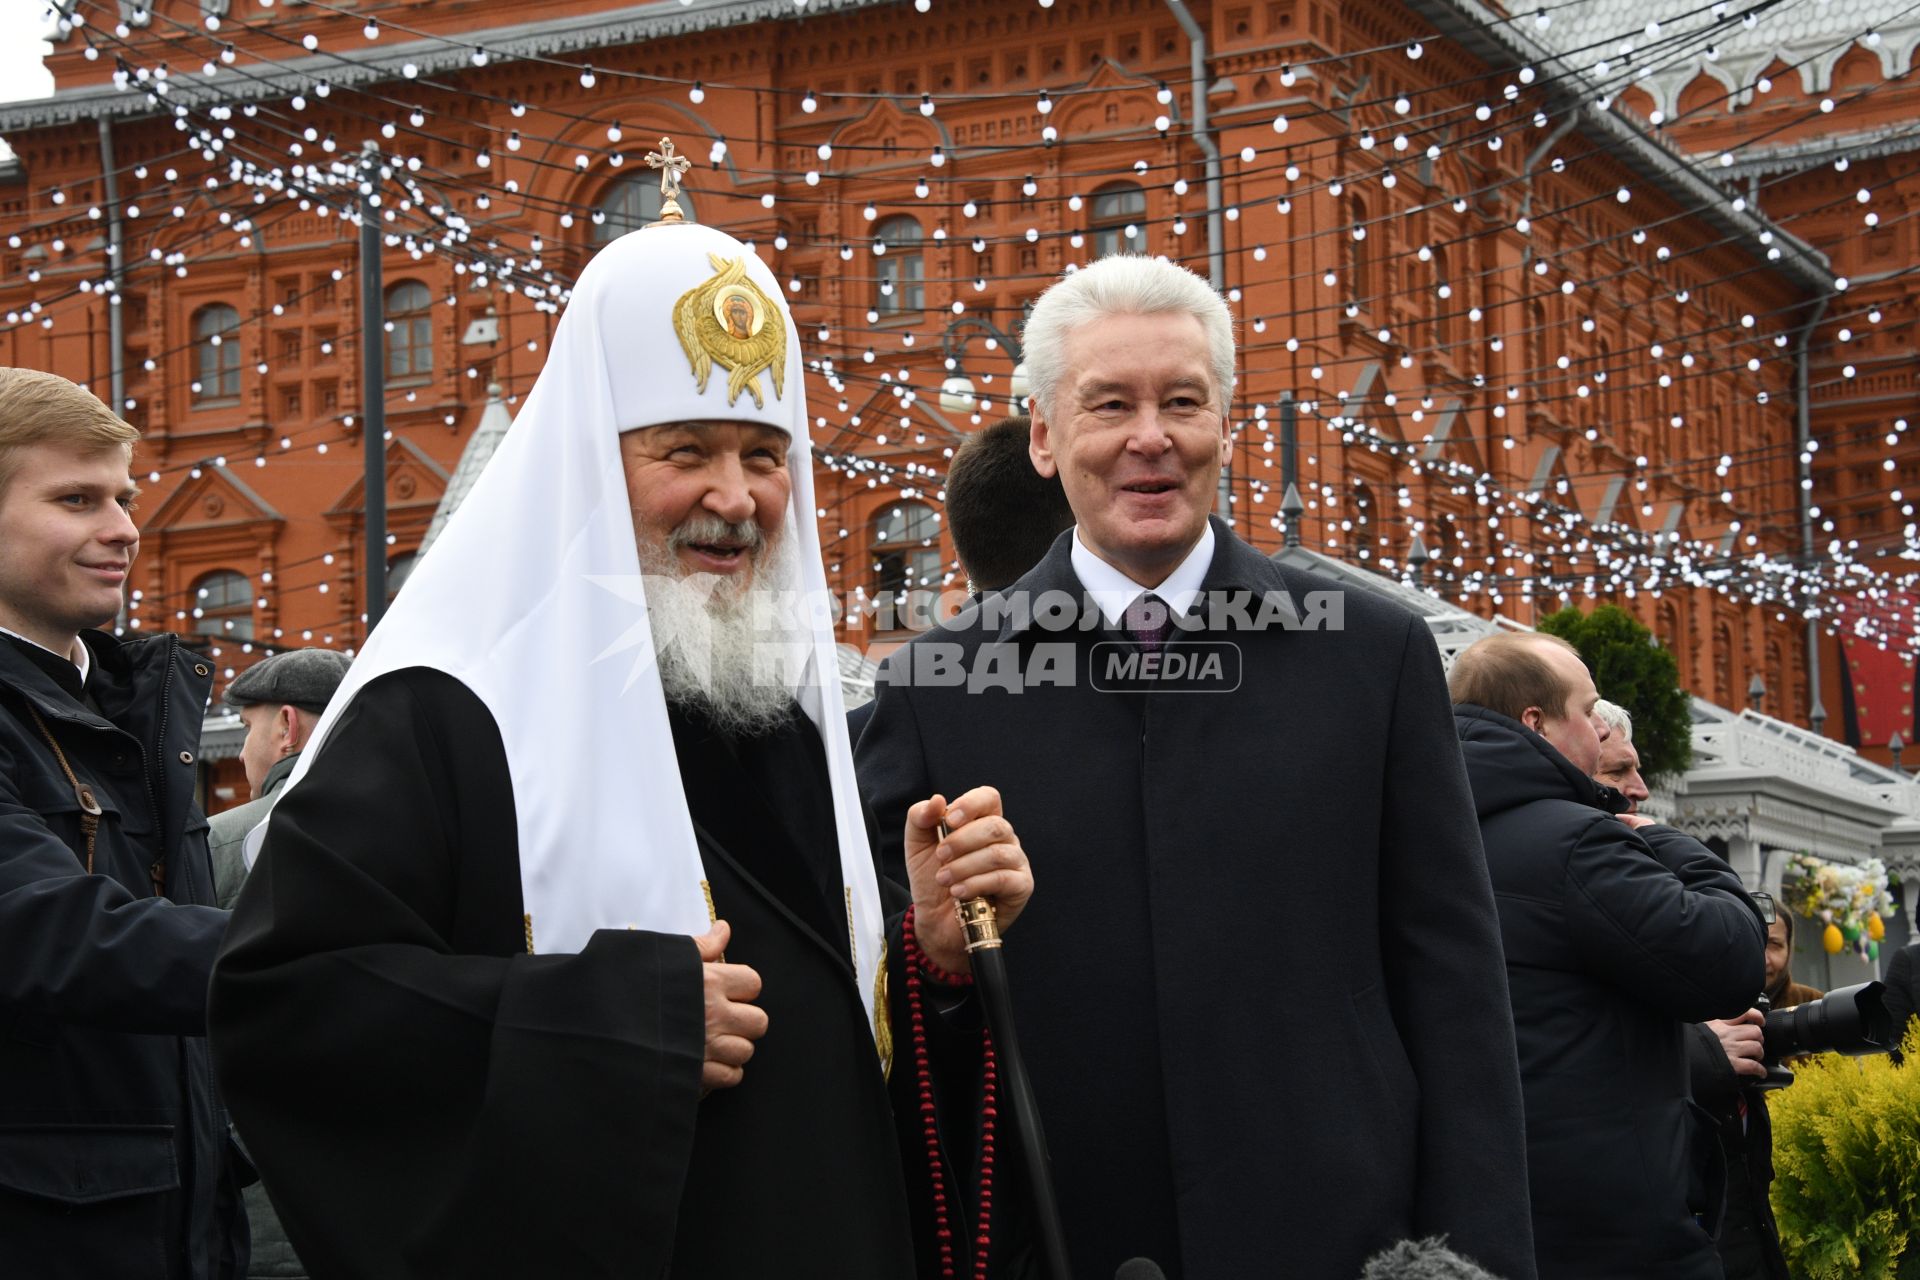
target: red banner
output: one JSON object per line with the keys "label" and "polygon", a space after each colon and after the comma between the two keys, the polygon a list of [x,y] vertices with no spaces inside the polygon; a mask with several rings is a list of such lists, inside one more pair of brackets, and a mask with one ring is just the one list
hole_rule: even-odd
{"label": "red banner", "polygon": [[1896,729],[1908,748],[1915,744],[1914,699],[1915,666],[1905,641],[1915,630],[1914,600],[1908,596],[1895,596],[1874,602],[1855,596],[1853,608],[1867,610],[1884,623],[1891,638],[1885,650],[1875,641],[1843,636],[1841,646],[1862,747],[1884,746]]}

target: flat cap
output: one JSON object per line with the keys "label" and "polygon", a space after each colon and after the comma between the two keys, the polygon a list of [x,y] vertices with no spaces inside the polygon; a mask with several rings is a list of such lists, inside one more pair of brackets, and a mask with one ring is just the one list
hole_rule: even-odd
{"label": "flat cap", "polygon": [[224,693],[223,702],[232,707],[266,704],[278,705],[287,704],[310,709],[324,709],[340,685],[351,661],[344,653],[324,648],[305,648],[283,652],[266,658],[235,678]]}

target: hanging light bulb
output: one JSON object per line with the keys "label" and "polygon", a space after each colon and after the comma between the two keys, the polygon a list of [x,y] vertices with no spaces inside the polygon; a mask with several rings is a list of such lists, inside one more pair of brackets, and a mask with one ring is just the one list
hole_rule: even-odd
{"label": "hanging light bulb", "polygon": [[942,410],[949,413],[969,413],[973,411],[976,399],[974,385],[958,368],[942,382],[939,401]]}

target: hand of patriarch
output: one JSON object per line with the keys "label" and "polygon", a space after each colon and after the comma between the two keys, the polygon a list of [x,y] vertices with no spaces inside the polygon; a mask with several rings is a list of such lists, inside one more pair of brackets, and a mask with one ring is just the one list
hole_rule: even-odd
{"label": "hand of patriarch", "polygon": [[736,1085],[743,1079],[744,1067],[754,1052],[754,1044],[768,1029],[768,1014],[751,1002],[761,992],[761,981],[756,971],[749,966],[727,963],[723,955],[730,938],[730,925],[719,919],[706,934],[695,938],[703,965],[705,1012],[705,1055],[701,1075],[703,1093]]}

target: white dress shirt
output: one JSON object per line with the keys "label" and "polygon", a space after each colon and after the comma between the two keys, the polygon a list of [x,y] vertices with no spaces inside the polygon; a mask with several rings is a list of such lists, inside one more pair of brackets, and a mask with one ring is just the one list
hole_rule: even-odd
{"label": "white dress shirt", "polygon": [[0,634],[8,635],[73,662],[79,671],[83,686],[89,675],[91,660],[90,652],[82,639],[76,638],[74,647],[79,656],[75,657],[73,653],[61,654],[21,634],[0,626]]}
{"label": "white dress shirt", "polygon": [[1213,556],[1215,537],[1209,521],[1203,528],[1202,535],[1182,562],[1157,585],[1146,585],[1136,582],[1087,548],[1076,526],[1070,551],[1072,568],[1088,594],[1093,598],[1109,626],[1119,627],[1128,608],[1141,596],[1151,592],[1182,617],[1189,613],[1200,596],[1203,582]]}

